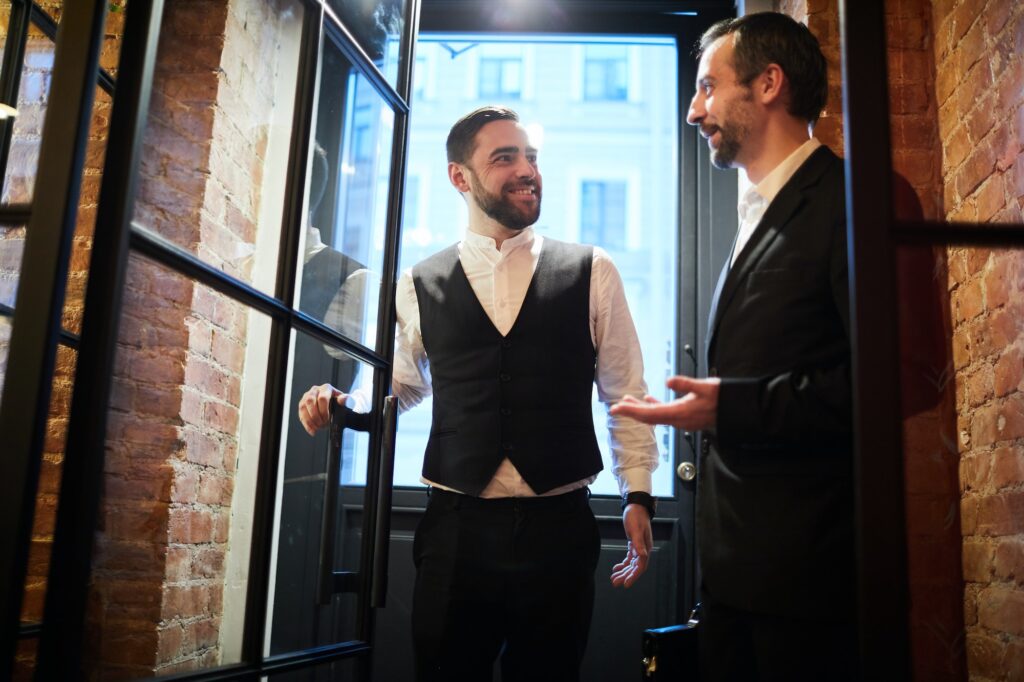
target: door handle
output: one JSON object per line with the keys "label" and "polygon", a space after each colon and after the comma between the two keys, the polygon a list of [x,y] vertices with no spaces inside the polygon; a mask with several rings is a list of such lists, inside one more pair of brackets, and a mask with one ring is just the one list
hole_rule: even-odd
{"label": "door handle", "polygon": [[338,495],[340,483],[343,432],[346,428],[358,431],[369,432],[372,422],[372,415],[368,413],[358,413],[331,400],[329,404],[330,423],[329,428],[329,446],[324,487],[324,495],[321,519],[320,548],[317,578],[317,603],[323,606],[329,604],[334,594],[345,589],[354,582],[355,576],[350,572],[334,572],[335,545],[338,516]]}
{"label": "door handle", "polygon": [[373,559],[371,579],[370,604],[371,608],[381,608],[385,606],[387,592],[391,510],[398,410],[397,398],[392,395],[385,399],[383,418],[383,431],[379,467]]}

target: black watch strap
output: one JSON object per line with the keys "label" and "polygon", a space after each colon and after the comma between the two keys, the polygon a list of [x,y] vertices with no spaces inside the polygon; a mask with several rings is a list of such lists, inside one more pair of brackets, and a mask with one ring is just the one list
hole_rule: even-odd
{"label": "black watch strap", "polygon": [[656,500],[653,496],[646,492],[638,491],[634,491],[623,496],[622,501],[622,506],[623,510],[628,504],[637,504],[643,506],[647,511],[650,517],[653,518],[656,512]]}

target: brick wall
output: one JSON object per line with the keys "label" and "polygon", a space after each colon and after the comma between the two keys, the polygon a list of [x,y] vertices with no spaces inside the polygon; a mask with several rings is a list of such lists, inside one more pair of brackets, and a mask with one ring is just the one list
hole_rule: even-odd
{"label": "brick wall", "polygon": [[[948,286],[952,297],[953,351],[956,371],[957,441],[961,459],[964,608],[969,675],[976,680],[1024,680],[1024,418],[1024,395],[1021,390],[1024,317],[1024,254],[1020,251],[950,248]],[[972,222],[1024,222],[1024,163],[1020,160],[1024,133],[1024,7],[1011,0],[936,0],[933,4],[937,74],[938,129],[943,140],[942,181],[944,216],[950,220]]]}
{"label": "brick wall", "polygon": [[[949,307],[945,284],[945,252],[902,249],[897,255],[902,400],[910,603],[909,621],[914,675],[916,679],[961,679],[963,670],[960,552],[957,517],[959,502],[954,411],[948,343]],[[935,217],[941,215],[940,155],[939,140],[935,130],[936,104],[930,94],[935,78],[931,29],[931,6],[927,0],[889,0],[885,6],[892,157],[895,172],[893,196],[896,213],[906,218]],[[780,0],[775,7],[806,23],[819,40],[828,61],[830,88],[825,112],[814,134],[841,156],[844,152],[838,12],[836,0]]]}

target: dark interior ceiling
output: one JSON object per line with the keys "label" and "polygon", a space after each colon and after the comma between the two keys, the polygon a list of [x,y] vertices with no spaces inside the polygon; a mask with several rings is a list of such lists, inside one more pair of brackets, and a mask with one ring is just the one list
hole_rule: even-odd
{"label": "dark interior ceiling", "polygon": [[735,15],[735,0],[422,0],[422,29],[427,30],[474,30],[571,32],[603,25],[605,30],[612,30],[616,27],[636,31],[655,29],[666,19],[686,18],[678,15],[700,15],[714,19]]}

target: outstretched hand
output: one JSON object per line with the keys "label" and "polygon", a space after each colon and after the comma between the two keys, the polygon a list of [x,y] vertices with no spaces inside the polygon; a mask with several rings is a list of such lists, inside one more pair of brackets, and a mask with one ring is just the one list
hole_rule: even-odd
{"label": "outstretched hand", "polygon": [[303,395],[298,404],[298,417],[302,425],[310,435],[315,435],[316,431],[330,424],[330,401],[333,400],[340,406],[345,404],[348,395],[328,384],[323,384],[318,386],[313,386]]}
{"label": "outstretched hand", "polygon": [[643,506],[635,504],[626,505],[623,515],[623,524],[628,540],[626,557],[613,567],[611,577],[612,586],[629,588],[637,581],[647,568],[653,544],[651,526],[649,514]]}
{"label": "outstretched hand", "polygon": [[683,376],[674,376],[665,383],[671,390],[684,395],[665,404],[648,395],[641,400],[630,396],[625,397],[610,409],[610,414],[618,416],[626,416],[648,424],[664,424],[690,431],[703,430],[714,426],[717,418],[717,408],[720,378],[696,379]]}

